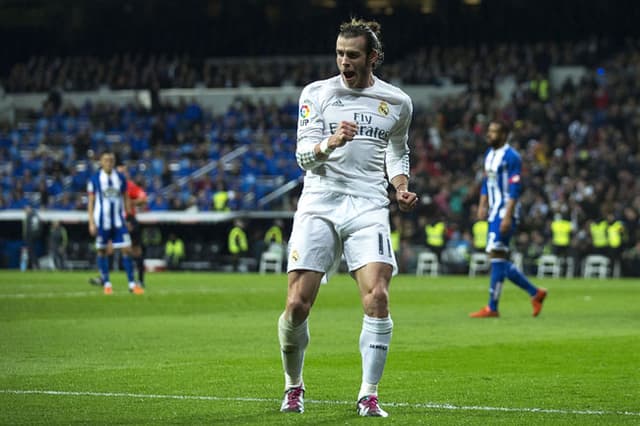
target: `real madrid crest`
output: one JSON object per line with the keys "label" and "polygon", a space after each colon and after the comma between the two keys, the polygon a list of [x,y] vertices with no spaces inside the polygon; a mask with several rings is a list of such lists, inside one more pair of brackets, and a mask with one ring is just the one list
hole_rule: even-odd
{"label": "real madrid crest", "polygon": [[378,107],[378,112],[383,115],[386,116],[389,114],[389,108],[388,104],[384,101],[381,101]]}

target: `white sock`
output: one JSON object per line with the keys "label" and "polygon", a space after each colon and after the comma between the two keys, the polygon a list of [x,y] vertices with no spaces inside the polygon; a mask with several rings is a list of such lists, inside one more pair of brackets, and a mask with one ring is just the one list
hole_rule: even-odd
{"label": "white sock", "polygon": [[358,398],[358,400],[364,396],[373,394],[377,395],[378,384],[382,376],[387,357],[388,350],[392,335],[393,323],[390,316],[383,318],[375,318],[364,315],[362,330],[360,337],[360,350],[362,357],[362,383]]}
{"label": "white sock", "polygon": [[281,353],[285,378],[285,389],[301,386],[303,384],[302,375],[305,351],[310,339],[307,319],[298,326],[294,326],[290,321],[285,318],[285,312],[280,317],[278,323],[278,330]]}

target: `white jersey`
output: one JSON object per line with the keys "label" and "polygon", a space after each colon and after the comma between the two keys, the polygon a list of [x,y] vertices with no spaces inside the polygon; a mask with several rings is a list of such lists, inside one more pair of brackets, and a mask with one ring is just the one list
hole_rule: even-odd
{"label": "white jersey", "polygon": [[126,192],[126,178],[120,173],[114,170],[108,175],[104,170],[100,170],[92,176],[87,185],[87,192],[95,194],[94,215],[94,219],[98,229],[107,230],[120,228],[125,225],[124,216],[124,199],[123,197]]}
{"label": "white jersey", "polygon": [[[409,175],[409,163],[408,132],[413,109],[410,97],[398,88],[375,77],[373,86],[362,89],[351,89],[345,86],[342,77],[339,75],[329,79],[314,82],[305,87],[300,95],[296,154],[301,167],[306,170],[303,192],[334,192],[377,199],[388,205],[387,184],[392,178],[399,175]],[[334,133],[342,120],[358,123],[358,131],[354,139],[331,153],[326,161],[309,160],[314,146]]]}

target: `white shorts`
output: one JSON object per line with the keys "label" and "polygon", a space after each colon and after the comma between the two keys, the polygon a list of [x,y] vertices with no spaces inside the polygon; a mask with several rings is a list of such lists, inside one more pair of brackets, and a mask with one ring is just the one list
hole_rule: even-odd
{"label": "white shorts", "polygon": [[298,209],[294,217],[293,227],[288,248],[288,261],[287,272],[298,270],[309,270],[326,273],[327,277],[338,270],[343,253],[350,273],[369,263],[378,262],[389,264],[393,267],[393,273],[397,274],[397,263],[391,246],[388,207],[378,201],[350,195],[334,193],[303,193],[298,203]]}

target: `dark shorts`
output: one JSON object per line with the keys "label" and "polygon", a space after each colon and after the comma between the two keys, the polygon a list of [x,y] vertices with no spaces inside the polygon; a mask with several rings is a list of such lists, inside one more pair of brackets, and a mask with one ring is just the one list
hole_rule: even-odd
{"label": "dark shorts", "polygon": [[140,224],[135,217],[128,217],[126,219],[131,239],[131,245],[135,247],[136,246],[142,246],[142,230]]}

